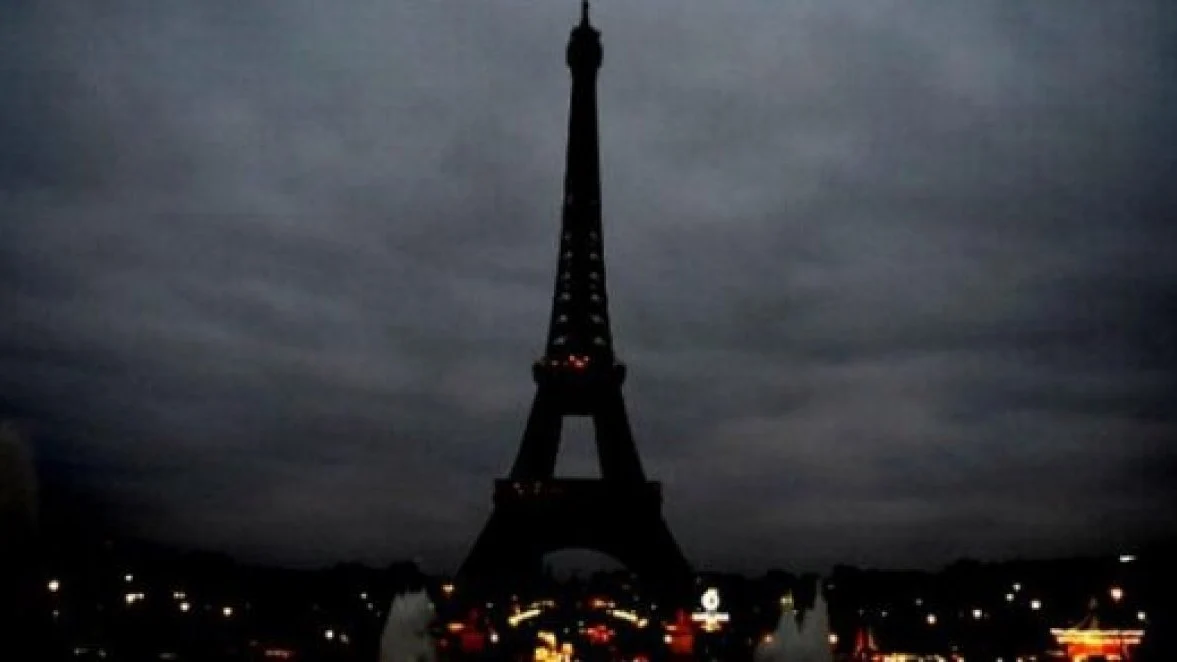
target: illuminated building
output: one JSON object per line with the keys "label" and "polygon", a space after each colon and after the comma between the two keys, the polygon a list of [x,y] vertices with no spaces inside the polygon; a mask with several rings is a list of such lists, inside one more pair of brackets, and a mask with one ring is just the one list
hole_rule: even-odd
{"label": "illuminated building", "polygon": [[1068,628],[1051,628],[1051,634],[1071,662],[1086,662],[1090,660],[1100,659],[1109,662],[1129,662],[1132,658],[1132,650],[1142,642],[1145,633],[1143,629],[1117,627],[1109,623],[1102,622],[1098,612],[1098,601],[1093,599],[1090,604],[1088,614],[1077,624]]}

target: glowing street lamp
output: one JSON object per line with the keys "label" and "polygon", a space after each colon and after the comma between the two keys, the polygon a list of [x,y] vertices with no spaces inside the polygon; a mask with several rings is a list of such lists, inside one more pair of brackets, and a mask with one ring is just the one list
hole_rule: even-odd
{"label": "glowing street lamp", "polygon": [[49,591],[54,593],[58,592],[60,588],[60,581],[56,579],[52,579],[48,582],[47,587]]}
{"label": "glowing street lamp", "polygon": [[1030,609],[1037,611],[1042,608],[1042,602],[1037,599],[1033,599],[1030,603]]}
{"label": "glowing street lamp", "polygon": [[185,612],[185,613],[189,611],[191,607],[190,603],[185,601],[181,601],[178,606],[181,612]]}
{"label": "glowing street lamp", "polygon": [[1013,602],[1016,596],[1012,593],[1007,593],[1005,597],[1007,602]]}
{"label": "glowing street lamp", "polygon": [[937,622],[937,618],[935,614],[929,613],[926,617],[926,621],[929,626],[934,626]]}
{"label": "glowing street lamp", "polygon": [[1117,586],[1113,586],[1110,590],[1110,595],[1114,602],[1120,602],[1123,598],[1124,594],[1123,589]]}
{"label": "glowing street lamp", "polygon": [[715,588],[708,588],[704,593],[701,599],[701,603],[704,611],[691,614],[691,620],[703,623],[703,630],[707,632],[713,632],[721,628],[720,624],[730,621],[730,615],[725,612],[718,611],[720,604],[719,591]]}
{"label": "glowing street lamp", "polygon": [[132,574],[126,574],[124,577],[125,583],[129,583],[133,582],[134,578]]}
{"label": "glowing street lamp", "polygon": [[975,620],[980,620],[983,616],[983,609],[976,608],[972,610],[972,615]]}
{"label": "glowing street lamp", "polygon": [[231,606],[224,606],[222,609],[222,613],[225,618],[230,618],[233,614],[233,610]]}
{"label": "glowing street lamp", "polygon": [[328,629],[324,631],[324,636],[326,640],[330,641],[334,640],[335,636],[335,631],[332,629]]}

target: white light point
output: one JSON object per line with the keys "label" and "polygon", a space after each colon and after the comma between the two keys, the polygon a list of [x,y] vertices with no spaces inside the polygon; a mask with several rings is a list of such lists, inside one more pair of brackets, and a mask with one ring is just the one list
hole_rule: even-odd
{"label": "white light point", "polygon": [[928,625],[935,625],[937,622],[937,618],[935,614],[927,614],[926,619],[925,619]]}
{"label": "white light point", "polygon": [[225,618],[229,618],[233,615],[233,610],[231,606],[226,606],[222,608],[222,613]]}
{"label": "white light point", "polygon": [[720,604],[719,591],[714,588],[709,588],[704,593],[701,599],[701,603],[704,609],[710,612],[713,612],[717,610]]}
{"label": "white light point", "polygon": [[330,641],[334,639],[336,635],[335,631],[331,629],[324,630],[324,636],[326,640]]}
{"label": "white light point", "polygon": [[55,593],[59,591],[60,587],[60,583],[58,579],[53,579],[48,582],[47,587],[49,591]]}

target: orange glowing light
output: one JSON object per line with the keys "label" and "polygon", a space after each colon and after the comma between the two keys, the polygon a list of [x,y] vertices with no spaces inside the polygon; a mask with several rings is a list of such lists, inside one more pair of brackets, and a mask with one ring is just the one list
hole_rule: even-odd
{"label": "orange glowing light", "polygon": [[1140,645],[1144,635],[1144,630],[1112,630],[1072,629],[1053,628],[1051,633],[1059,644],[1065,648],[1068,658],[1077,662],[1091,658],[1102,656],[1108,660],[1128,660],[1131,648]]}

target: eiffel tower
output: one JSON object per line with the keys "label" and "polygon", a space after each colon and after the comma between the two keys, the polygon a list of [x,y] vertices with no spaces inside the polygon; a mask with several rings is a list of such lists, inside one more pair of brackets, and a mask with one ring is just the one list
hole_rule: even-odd
{"label": "eiffel tower", "polygon": [[[615,356],[607,303],[602,234],[596,95],[596,77],[603,58],[599,32],[590,25],[587,1],[583,3],[580,23],[572,30],[566,57],[572,83],[558,270],[545,353],[531,368],[537,389],[519,451],[507,479],[495,481],[493,513],[458,573],[457,583],[480,593],[498,592],[539,576],[542,558],[547,552],[572,548],[594,549],[614,558],[633,571],[648,594],[672,602],[685,597],[694,574],[661,516],[661,484],[647,480],[631,432],[622,393],[627,368]],[[563,420],[567,416],[592,417],[601,475],[600,479],[567,479],[554,476]]]}

